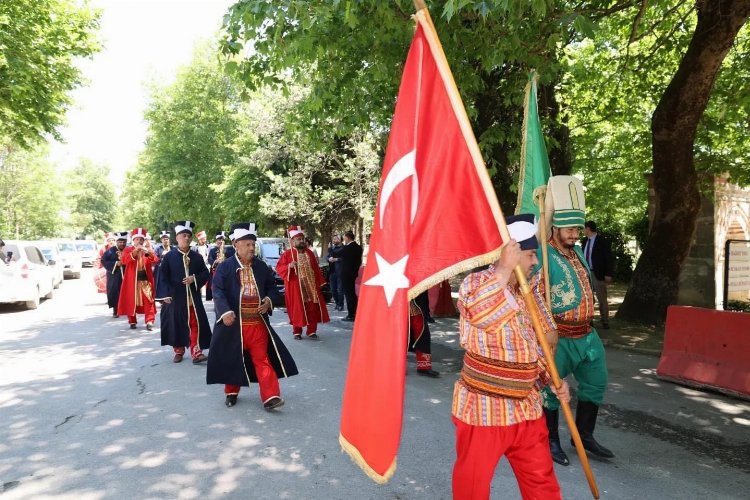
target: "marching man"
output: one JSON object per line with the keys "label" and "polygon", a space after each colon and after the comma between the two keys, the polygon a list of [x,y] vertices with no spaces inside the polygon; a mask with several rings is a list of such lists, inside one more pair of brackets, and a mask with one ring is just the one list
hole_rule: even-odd
{"label": "marching man", "polygon": [[303,327],[307,327],[306,337],[316,340],[319,338],[316,332],[318,323],[325,323],[329,321],[329,316],[324,298],[320,289],[325,282],[315,254],[308,248],[302,226],[291,226],[288,230],[291,247],[280,256],[276,268],[277,273],[281,276],[285,284],[285,300],[290,323],[293,327],[294,339],[301,340]]}
{"label": "marching man", "polygon": [[230,234],[236,253],[217,267],[214,277],[214,305],[216,321],[208,359],[207,384],[225,384],[225,404],[228,408],[236,405],[241,386],[248,386],[253,382],[258,382],[264,410],[273,410],[282,406],[284,402],[280,395],[279,378],[292,376],[298,373],[295,362],[279,337],[270,325],[269,316],[272,312],[272,302],[278,295],[273,272],[263,261],[255,258],[255,223],[240,223],[232,225]]}
{"label": "marching man", "polygon": [[131,231],[132,246],[126,247],[122,252],[120,263],[125,267],[121,291],[118,302],[118,315],[127,315],[131,330],[135,329],[137,322],[136,314],[144,314],[147,331],[152,330],[155,319],[156,308],[154,296],[155,288],[152,267],[159,261],[146,239],[147,231],[143,228],[136,228]]}
{"label": "marching man", "polygon": [[190,248],[193,226],[192,221],[177,221],[175,225],[177,248],[165,254],[160,266],[157,299],[162,302],[161,316],[161,345],[172,345],[174,353],[173,363],[182,362],[186,347],[189,347],[192,361],[195,365],[207,360],[202,351],[210,345],[211,337],[211,329],[200,294],[200,289],[208,280],[209,272],[201,256]]}

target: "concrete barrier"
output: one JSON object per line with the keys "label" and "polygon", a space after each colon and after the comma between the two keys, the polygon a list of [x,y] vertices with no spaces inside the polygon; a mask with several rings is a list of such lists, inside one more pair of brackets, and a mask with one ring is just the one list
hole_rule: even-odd
{"label": "concrete barrier", "polygon": [[657,369],[657,374],[659,378],[694,387],[708,388],[746,399],[750,399],[750,314],[681,306],[671,306],[668,310],[663,351]]}

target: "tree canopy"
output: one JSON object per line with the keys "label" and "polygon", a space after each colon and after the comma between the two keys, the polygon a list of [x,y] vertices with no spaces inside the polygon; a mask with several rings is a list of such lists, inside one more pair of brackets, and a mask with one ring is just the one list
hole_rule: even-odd
{"label": "tree canopy", "polygon": [[100,49],[96,36],[99,25],[99,13],[85,1],[63,0],[7,0],[0,3],[0,136],[7,136],[20,146],[26,146],[48,135],[58,138],[57,128],[64,123],[66,110],[71,102],[70,91],[81,84],[81,72],[76,63],[77,58],[89,57]]}

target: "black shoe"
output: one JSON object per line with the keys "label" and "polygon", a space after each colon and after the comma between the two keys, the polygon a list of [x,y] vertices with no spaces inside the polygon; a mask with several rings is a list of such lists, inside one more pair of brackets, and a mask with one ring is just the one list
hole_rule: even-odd
{"label": "black shoe", "polygon": [[112,317],[115,318],[119,318],[119,314],[118,316],[117,312],[113,312],[113,313]]}
{"label": "black shoe", "polygon": [[238,395],[234,394],[231,394],[226,396],[225,405],[228,407],[232,407],[237,404],[237,401]]}
{"label": "black shoe", "polygon": [[425,370],[417,370],[418,375],[424,376],[432,378],[437,378],[441,377],[439,372],[432,369],[427,369]]}
{"label": "black shoe", "polygon": [[568,466],[570,463],[566,454],[562,449],[559,438],[559,433],[558,429],[559,425],[559,410],[550,410],[545,408],[543,409],[549,434],[549,441],[550,451],[553,461],[561,465]]}
{"label": "black shoe", "polygon": [[319,336],[315,333],[308,335],[308,338],[315,340],[320,340]]}
{"label": "black shoe", "polygon": [[561,465],[566,466],[570,465],[569,458],[563,450],[560,443],[559,438],[549,438],[550,451],[551,455],[554,462]]}
{"label": "black shoe", "polygon": [[[607,459],[614,458],[614,454],[608,449],[602,446],[594,439],[593,435],[584,436],[581,432],[581,439],[584,449],[589,452],[598,457]],[[571,445],[574,446],[574,442],[571,438]]]}
{"label": "black shoe", "polygon": [[350,322],[356,321],[355,320],[355,318],[346,316],[348,317],[346,317],[342,318],[341,321]]}
{"label": "black shoe", "polygon": [[263,404],[264,408],[265,409],[269,411],[280,407],[284,405],[284,400],[277,396],[270,398],[264,405]]}
{"label": "black shoe", "polygon": [[598,414],[599,406],[592,402],[586,401],[579,401],[577,406],[576,415],[576,425],[579,431],[582,443],[585,450],[600,458],[614,458],[614,454],[608,449],[599,444],[594,438],[593,435]]}
{"label": "black shoe", "polygon": [[136,324],[130,324],[130,329],[136,329]]}
{"label": "black shoe", "polygon": [[436,323],[436,320],[434,318],[430,317],[425,320],[429,323]]}
{"label": "black shoe", "polygon": [[152,323],[148,323],[146,326],[146,328],[148,331],[152,331],[153,330],[153,326]]}
{"label": "black shoe", "polygon": [[302,338],[301,334],[294,334],[294,339],[297,340],[302,340]]}

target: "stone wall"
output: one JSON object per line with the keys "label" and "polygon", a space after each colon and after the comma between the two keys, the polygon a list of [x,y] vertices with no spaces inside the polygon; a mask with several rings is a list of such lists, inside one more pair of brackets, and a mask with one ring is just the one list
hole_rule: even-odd
{"label": "stone wall", "polygon": [[678,299],[678,304],[723,309],[724,254],[725,244],[728,239],[750,239],[750,189],[742,188],[727,182],[726,178],[717,178],[714,183],[713,197],[701,196],[701,206],[690,252],[682,271]]}

